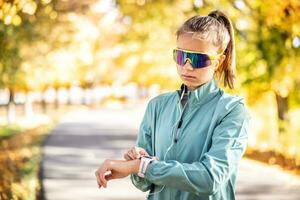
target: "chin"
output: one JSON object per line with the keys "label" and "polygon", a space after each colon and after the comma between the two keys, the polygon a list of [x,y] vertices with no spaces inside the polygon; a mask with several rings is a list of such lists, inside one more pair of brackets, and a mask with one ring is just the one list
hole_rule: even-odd
{"label": "chin", "polygon": [[198,81],[190,80],[188,80],[183,78],[181,79],[184,84],[188,86],[192,86],[198,84],[196,82]]}
{"label": "chin", "polygon": [[205,82],[199,82],[195,83],[197,82],[192,82],[184,80],[183,79],[183,83],[190,88],[196,88],[203,84]]}
{"label": "chin", "polygon": [[184,84],[189,87],[196,87],[197,85],[197,84],[185,81],[183,81]]}

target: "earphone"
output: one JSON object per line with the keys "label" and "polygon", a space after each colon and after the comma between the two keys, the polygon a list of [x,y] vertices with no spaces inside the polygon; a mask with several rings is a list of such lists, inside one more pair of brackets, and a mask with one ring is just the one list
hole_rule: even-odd
{"label": "earphone", "polygon": [[[173,134],[174,130],[173,132],[174,127],[178,126],[178,125],[182,119],[182,116],[187,105],[187,100],[184,105],[181,113],[178,120],[176,122],[172,127],[171,129],[172,137],[172,142],[170,146],[168,147],[163,160],[166,160],[166,156],[167,154],[173,146],[175,144],[174,140],[176,136],[179,129],[178,127],[177,130],[175,134]],[[165,186],[164,184],[160,191],[152,193],[147,194],[146,199],[148,199],[150,195],[152,195],[160,193],[165,187]],[[182,100],[184,95],[186,93],[187,89],[187,88],[184,84],[184,88],[181,95],[180,100],[180,104]]]}

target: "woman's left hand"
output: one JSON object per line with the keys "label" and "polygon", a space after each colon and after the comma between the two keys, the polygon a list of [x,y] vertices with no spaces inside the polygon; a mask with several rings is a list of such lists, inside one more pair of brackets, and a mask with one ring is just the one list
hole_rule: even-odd
{"label": "woman's left hand", "polygon": [[[105,189],[107,186],[107,181],[114,179],[124,178],[125,177],[132,173],[138,173],[139,166],[140,160],[138,159],[129,161],[121,160],[114,160],[106,159],[102,165],[98,169],[95,173],[97,180],[97,182],[100,189],[102,185]],[[112,172],[110,174],[106,175],[108,171]]]}

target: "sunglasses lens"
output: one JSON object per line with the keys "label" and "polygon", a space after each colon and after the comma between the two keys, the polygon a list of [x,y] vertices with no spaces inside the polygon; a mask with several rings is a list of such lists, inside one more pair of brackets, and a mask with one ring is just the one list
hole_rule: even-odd
{"label": "sunglasses lens", "polygon": [[183,66],[184,64],[185,56],[185,52],[178,50],[174,50],[173,54],[174,58],[174,60],[178,65]]}
{"label": "sunglasses lens", "polygon": [[211,63],[211,61],[208,55],[204,54],[194,54],[194,57],[192,65],[195,67],[193,68],[201,68],[209,66]]}
{"label": "sunglasses lens", "polygon": [[192,67],[193,65],[193,68],[201,68],[209,66],[211,63],[211,61],[208,55],[204,54],[196,53],[191,53],[176,49],[173,52],[173,56],[174,60],[178,65],[183,66],[188,58],[191,62]]}

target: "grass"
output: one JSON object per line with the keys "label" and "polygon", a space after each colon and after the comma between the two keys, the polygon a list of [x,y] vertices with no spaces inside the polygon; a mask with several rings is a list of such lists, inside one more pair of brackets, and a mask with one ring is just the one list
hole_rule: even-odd
{"label": "grass", "polygon": [[42,157],[42,151],[41,147],[45,139],[53,125],[44,125],[37,128],[25,131],[21,133],[17,134],[15,132],[14,137],[7,137],[1,140],[0,147],[1,152],[4,152],[0,156],[0,199],[6,200],[20,200],[18,199],[27,200],[31,200],[36,199],[40,192],[41,188],[39,177],[40,164]]}
{"label": "grass", "polygon": [[77,106],[61,106],[58,110],[48,106],[47,114],[43,115],[50,118],[47,125],[40,125],[36,122],[36,118],[31,121],[25,121],[25,125],[32,122],[35,125],[25,126],[32,128],[23,128],[22,123],[13,125],[0,126],[0,196],[0,200],[28,200],[41,199],[41,190],[40,169],[42,157],[42,149],[43,143],[53,127],[58,121],[62,115],[69,111],[76,109],[86,109],[86,106]]}
{"label": "grass", "polygon": [[21,132],[21,128],[16,126],[12,126],[6,125],[8,126],[4,126],[0,127],[0,140],[3,139],[11,137],[20,132]]}

